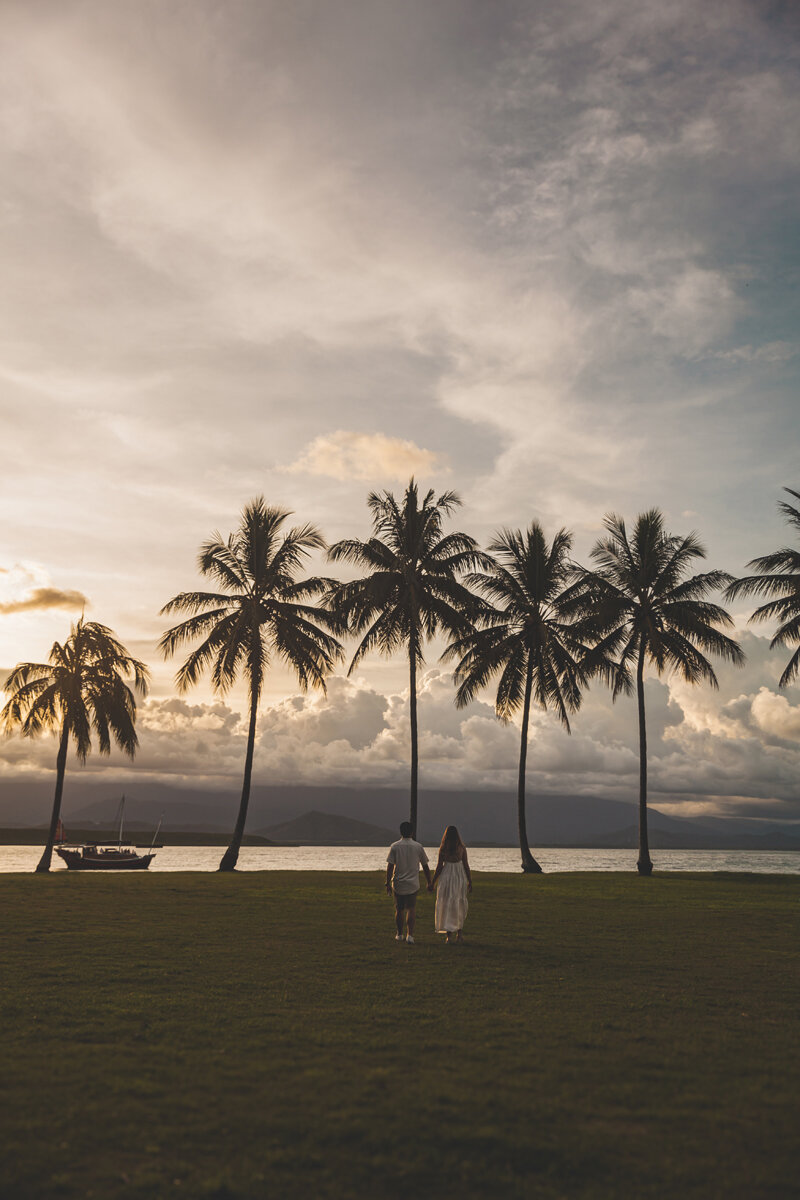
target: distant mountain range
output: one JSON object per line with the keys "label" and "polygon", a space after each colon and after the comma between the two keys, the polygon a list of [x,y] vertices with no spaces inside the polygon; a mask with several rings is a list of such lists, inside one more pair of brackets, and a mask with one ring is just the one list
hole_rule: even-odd
{"label": "distant mountain range", "polygon": [[[398,824],[407,817],[408,798],[405,789],[284,787],[253,787],[247,829],[275,840],[321,844],[387,844],[398,836]],[[529,831],[533,846],[635,847],[637,839],[637,804],[595,797],[533,793],[528,804]],[[124,786],[127,798],[125,828],[131,832],[154,830],[163,812],[163,831],[219,833],[224,842],[234,826],[239,801],[237,792],[192,792],[164,785],[132,782]],[[455,792],[424,788],[420,794],[420,838],[428,845],[438,845],[445,825],[455,823],[468,844],[516,845],[516,796],[511,792]],[[728,818],[678,819],[650,808],[650,828],[652,848],[749,849],[800,850],[800,823]],[[101,779],[73,773],[67,780],[63,810],[65,825],[111,827],[120,799]],[[49,782],[0,785],[0,827],[33,826],[49,820],[53,785]],[[356,823],[350,826],[332,824],[323,838],[323,819],[334,818]]]}
{"label": "distant mountain range", "polygon": [[398,837],[396,832],[368,823],[337,815],[315,811],[310,811],[293,820],[258,831],[261,836],[278,843],[319,846],[333,845],[368,846],[388,846]]}

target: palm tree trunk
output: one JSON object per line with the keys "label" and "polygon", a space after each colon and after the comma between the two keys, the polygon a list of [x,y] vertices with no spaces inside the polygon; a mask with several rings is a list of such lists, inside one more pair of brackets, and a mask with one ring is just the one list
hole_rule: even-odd
{"label": "palm tree trunk", "polygon": [[522,859],[522,870],[526,873],[541,873],[542,869],[531,853],[529,846],[526,823],[525,800],[527,747],[532,684],[532,660],[529,655],[526,673],[526,681],[522,720],[518,785],[518,821],[520,848]]}
{"label": "palm tree trunk", "polygon": [[639,802],[639,850],[637,869],[640,875],[651,876],[653,869],[653,865],[649,852],[647,820],[647,754],[644,685],[643,679],[645,650],[643,639],[640,645],[637,669],[637,690],[639,726],[640,779]]}
{"label": "palm tree trunk", "polygon": [[235,870],[244,833],[250,794],[258,704],[258,690],[255,683],[251,681],[251,699],[249,728],[242,791],[238,816],[232,839],[229,846],[225,852],[218,868],[220,872]]}
{"label": "palm tree trunk", "polygon": [[410,726],[411,748],[410,799],[410,811],[409,820],[412,826],[412,836],[415,840],[417,836],[418,786],[418,734],[417,711],[417,683],[416,642],[412,634],[409,645],[410,679]]}
{"label": "palm tree trunk", "polygon": [[69,738],[69,722],[65,719],[63,723],[56,764],[57,771],[55,792],[50,825],[46,845],[42,856],[36,868],[36,873],[47,873],[50,869],[52,854],[56,831],[60,815]]}

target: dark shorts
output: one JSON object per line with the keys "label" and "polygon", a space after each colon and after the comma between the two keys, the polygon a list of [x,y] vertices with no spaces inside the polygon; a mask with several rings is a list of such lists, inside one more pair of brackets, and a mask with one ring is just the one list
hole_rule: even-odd
{"label": "dark shorts", "polygon": [[418,892],[405,894],[401,894],[394,892],[394,898],[396,909],[399,911],[406,909],[415,909]]}

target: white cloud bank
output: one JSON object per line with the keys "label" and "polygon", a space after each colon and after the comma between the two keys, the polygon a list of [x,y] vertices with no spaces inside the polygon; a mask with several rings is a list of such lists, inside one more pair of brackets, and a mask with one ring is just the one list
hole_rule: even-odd
{"label": "white cloud bank", "polygon": [[412,441],[384,435],[339,430],[327,435],[321,435],[313,440],[297,460],[286,469],[290,472],[329,476],[339,480],[360,480],[378,482],[407,482],[412,475],[428,475],[434,472],[441,474],[447,469],[441,456],[420,447]]}
{"label": "white cloud bank", "polygon": [[[723,814],[762,812],[800,819],[796,782],[800,775],[800,694],[748,683],[763,678],[767,640],[747,634],[750,666],[738,674],[729,668],[720,674],[720,693],[650,678],[647,682],[650,802],[676,815],[700,812]],[[295,695],[261,711],[253,775],[254,783],[371,786],[404,786],[409,779],[408,693],[382,694],[361,679],[331,678],[327,695]],[[529,791],[634,799],[638,786],[638,740],[635,700],[627,698],[613,706],[605,690],[589,691],[569,737],[550,714],[532,711],[528,766]],[[145,702],[139,720],[140,751],[132,769],[116,755],[110,765],[93,755],[87,769],[117,778],[129,775],[194,787],[239,787],[248,727],[242,715],[223,703],[193,704],[175,698]],[[452,676],[433,668],[421,680],[419,705],[421,786],[449,789],[515,791],[519,748],[519,728],[498,722],[488,696],[462,711],[454,708]],[[49,739],[24,746],[19,738],[6,742],[2,778],[51,771],[56,747]]]}

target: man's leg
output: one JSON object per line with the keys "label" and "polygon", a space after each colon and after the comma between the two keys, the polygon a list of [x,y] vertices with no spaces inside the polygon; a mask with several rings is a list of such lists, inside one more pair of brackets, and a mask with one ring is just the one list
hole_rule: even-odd
{"label": "man's leg", "polygon": [[397,934],[402,938],[404,929],[404,910],[400,905],[396,896],[395,898],[395,913]]}
{"label": "man's leg", "polygon": [[416,900],[416,894],[410,900],[406,911],[407,919],[407,928],[409,937],[413,937],[415,928],[416,912],[415,906]]}

